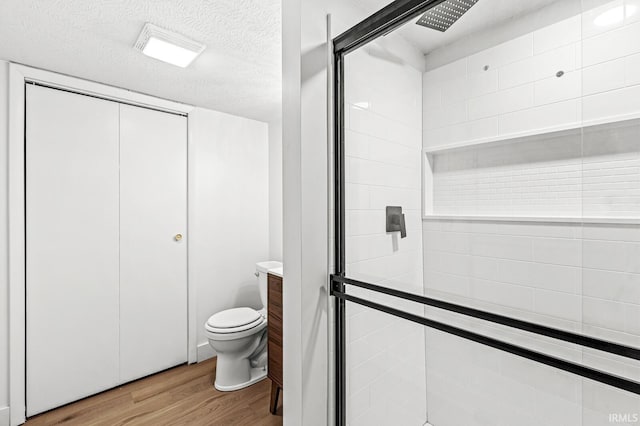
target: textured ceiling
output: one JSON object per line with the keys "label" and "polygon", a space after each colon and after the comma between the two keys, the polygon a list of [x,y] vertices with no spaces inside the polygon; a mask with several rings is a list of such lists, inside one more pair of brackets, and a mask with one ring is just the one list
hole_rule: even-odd
{"label": "textured ceiling", "polygon": [[[420,50],[423,54],[427,54],[438,48],[452,43],[465,37],[486,29],[491,28],[540,9],[554,2],[569,2],[574,3],[579,0],[480,0],[449,29],[443,33],[416,25],[417,18],[406,24],[397,30],[400,35]],[[354,3],[369,14],[373,13],[389,4],[391,0],[353,0]]]}
{"label": "textured ceiling", "polygon": [[[0,58],[186,103],[265,121],[277,118],[281,99],[281,0],[27,0],[0,0]],[[207,48],[193,64],[183,69],[147,57],[132,48],[145,22],[150,22],[206,44]]]}

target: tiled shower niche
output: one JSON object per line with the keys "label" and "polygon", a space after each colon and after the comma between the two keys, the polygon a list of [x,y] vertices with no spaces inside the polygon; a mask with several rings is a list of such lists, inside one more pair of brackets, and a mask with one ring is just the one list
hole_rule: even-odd
{"label": "tiled shower niche", "polygon": [[425,152],[425,217],[471,217],[580,220],[593,220],[640,221],[640,118],[469,146]]}

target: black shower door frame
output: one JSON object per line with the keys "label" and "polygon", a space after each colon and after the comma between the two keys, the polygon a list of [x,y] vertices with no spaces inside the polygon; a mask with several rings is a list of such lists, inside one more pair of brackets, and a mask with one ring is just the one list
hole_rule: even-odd
{"label": "black shower door frame", "polygon": [[345,55],[386,34],[446,0],[397,0],[333,39],[334,160],[335,244],[335,271],[330,277],[330,293],[334,302],[334,386],[335,426],[345,426],[347,414],[346,375],[346,302],[354,303],[401,318],[537,362],[624,390],[640,396],[640,383],[629,379],[558,358],[460,328],[413,314],[347,293],[347,287],[351,286],[463,315],[498,324],[636,360],[640,360],[640,349],[498,314],[423,296],[392,289],[370,283],[352,279],[346,276],[345,209],[345,144],[344,61]]}

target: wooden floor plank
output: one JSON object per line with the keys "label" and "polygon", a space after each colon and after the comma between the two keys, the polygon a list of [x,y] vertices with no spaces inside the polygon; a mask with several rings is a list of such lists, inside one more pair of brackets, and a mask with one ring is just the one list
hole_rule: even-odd
{"label": "wooden floor plank", "polygon": [[75,426],[137,426],[190,425],[196,426],[225,425],[278,426],[282,425],[282,407],[275,416],[269,413],[269,403],[270,381],[266,379],[247,388],[233,392],[219,392],[212,386],[215,375],[215,358],[198,364],[180,366],[99,394],[28,419],[26,426],[48,426],[52,425]]}

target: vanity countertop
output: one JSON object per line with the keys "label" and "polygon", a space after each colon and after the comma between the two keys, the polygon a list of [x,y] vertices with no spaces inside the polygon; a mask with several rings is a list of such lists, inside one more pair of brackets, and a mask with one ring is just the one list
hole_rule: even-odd
{"label": "vanity countertop", "polygon": [[268,273],[282,278],[283,276],[283,267],[279,267],[277,268],[270,269],[269,268]]}

